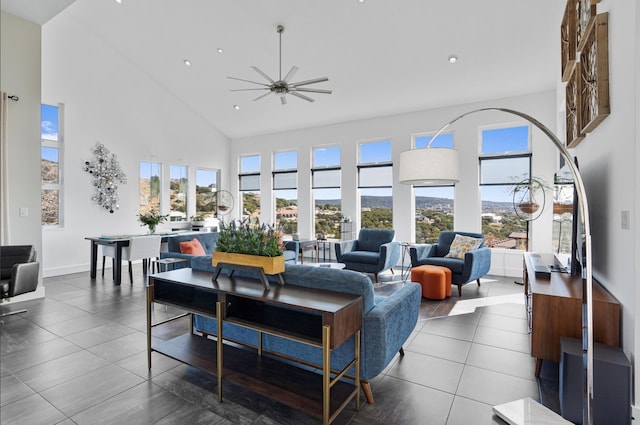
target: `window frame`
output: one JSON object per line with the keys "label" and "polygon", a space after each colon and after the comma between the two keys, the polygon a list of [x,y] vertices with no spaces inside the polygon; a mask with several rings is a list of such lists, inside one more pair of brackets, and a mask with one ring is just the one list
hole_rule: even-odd
{"label": "window frame", "polygon": [[[509,159],[528,158],[528,176],[532,177],[532,148],[531,144],[532,138],[531,129],[531,125],[524,123],[512,123],[514,124],[497,125],[486,127],[480,129],[479,147],[480,153],[478,157],[478,183],[480,192],[481,208],[480,214],[481,226],[483,226],[482,216],[484,215],[483,206],[485,199],[482,193],[482,187],[513,187],[518,186],[519,180],[511,180],[503,182],[482,183],[483,179],[482,173],[483,165],[483,161],[487,161],[503,159]],[[527,151],[520,150],[514,151],[505,150],[502,154],[493,152],[488,154],[483,154],[482,151],[485,131],[513,129],[523,127],[527,127]],[[525,232],[527,237],[524,250],[528,250],[531,239],[531,228],[529,220],[525,220]],[[516,239],[516,247],[513,249],[507,248],[486,246],[493,249],[520,250]]]}
{"label": "window frame", "polygon": [[[358,162],[356,166],[357,172],[357,183],[358,197],[360,204],[360,226],[366,227],[366,220],[364,214],[364,210],[362,206],[362,200],[363,196],[373,196],[362,193],[374,190],[385,190],[393,203],[393,142],[391,138],[376,139],[363,141],[358,141]],[[374,169],[380,169],[389,170],[389,180],[388,184],[382,185],[378,184],[374,185],[363,185],[361,177],[364,170],[368,171]],[[380,161],[371,161],[363,162],[363,147],[367,145],[372,145],[377,143],[378,145],[388,144],[388,157]],[[391,221],[390,225],[386,224],[374,223],[376,227],[387,228],[393,228],[393,206],[391,209]]]}
{"label": "window frame", "polygon": [[[64,228],[65,205],[64,204],[64,112],[64,104],[60,103],[51,103],[43,102],[41,105],[41,114],[40,118],[41,130],[41,213],[41,227],[44,229],[58,229]],[[45,183],[42,179],[42,148],[52,148],[57,150],[58,158],[58,183]],[[42,137],[42,126],[43,122],[42,111],[42,106],[57,107],[57,137],[55,141]],[[52,191],[58,192],[57,211],[57,224],[48,224],[42,223],[42,213],[45,209],[43,204],[42,197],[44,191]]]}
{"label": "window frame", "polygon": [[[138,188],[139,197],[138,206],[140,214],[144,214],[150,211],[154,211],[162,215],[162,194],[163,176],[162,163],[154,161],[143,161],[139,161],[138,179],[138,183],[139,189]],[[142,164],[150,164],[152,174],[149,177],[150,181],[153,176],[153,166],[157,164],[158,178],[159,179],[158,186],[158,199],[157,203],[158,205],[157,210],[154,205],[153,207],[149,207],[149,204],[152,197],[151,182],[150,183],[150,188],[149,199],[146,205],[142,203],[142,187],[141,183],[142,179],[141,175],[142,171]]]}
{"label": "window frame", "polygon": [[[341,164],[342,150],[342,145],[331,144],[333,145],[315,146],[311,150],[312,155],[311,182],[312,197],[313,219],[313,233],[318,237],[328,237],[333,235],[333,239],[341,239],[340,224],[342,220],[342,168]],[[340,193],[339,216],[338,220],[326,221],[333,223],[334,221],[338,225],[333,230],[333,234],[325,233],[318,226],[319,222],[317,205],[318,195],[325,192],[329,193],[332,191],[336,191]],[[338,162],[330,164],[316,165],[317,152],[328,149],[337,149],[338,158]],[[327,172],[337,172],[339,183],[338,185],[330,185],[316,186],[316,174]],[[326,228],[331,230],[331,227]]]}
{"label": "window frame", "polygon": [[[297,150],[290,150],[286,151],[273,152],[272,188],[273,198],[273,207],[276,224],[283,232],[285,234],[289,235],[297,233],[298,225],[298,216],[292,220],[286,220],[286,223],[294,223],[294,226],[284,226],[278,216],[277,196],[278,192],[296,191],[296,211],[298,211],[298,154]],[[295,153],[295,167],[283,168],[276,168],[277,158],[278,155],[290,154]],[[286,176],[289,175],[293,175],[295,183],[294,186],[276,187],[277,176]]]}

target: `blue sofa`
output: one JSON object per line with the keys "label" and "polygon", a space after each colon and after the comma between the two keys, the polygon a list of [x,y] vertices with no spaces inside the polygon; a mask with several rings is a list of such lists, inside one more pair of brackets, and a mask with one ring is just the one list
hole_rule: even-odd
{"label": "blue sofa", "polygon": [[[194,232],[196,233],[181,234],[168,238],[167,243],[167,252],[161,252],[161,258],[182,258],[188,260],[188,264],[186,266],[194,269],[203,270],[210,272],[214,272],[214,268],[212,265],[212,253],[215,251],[219,235],[219,232]],[[190,241],[195,238],[200,242],[206,254],[205,256],[199,256],[181,253],[180,248],[180,242]],[[284,255],[286,263],[297,263],[298,259],[299,245],[297,241],[285,241],[285,250]],[[177,264],[177,269],[185,266]]]}
{"label": "blue sofa", "polygon": [[[283,275],[286,285],[297,285],[310,288],[318,288],[363,296],[363,327],[361,333],[361,371],[362,387],[369,403],[374,403],[369,381],[381,373],[398,353],[402,353],[402,346],[416,326],[421,300],[421,286],[412,282],[392,284],[397,287],[383,295],[375,295],[372,280],[366,275],[352,271],[292,264],[287,264]],[[263,334],[263,351],[292,357],[322,367],[322,349],[280,337]],[[257,343],[257,332],[234,324],[224,323],[222,328],[226,339],[255,347]],[[353,357],[354,349],[354,336],[331,353],[331,367],[339,370],[345,367]],[[216,319],[195,315],[194,328],[206,334],[217,335]]]}
{"label": "blue sofa", "polygon": [[[410,255],[412,268],[422,265],[433,265],[446,267],[450,269],[452,273],[452,284],[457,285],[459,296],[462,294],[462,286],[473,281],[477,282],[480,287],[480,278],[489,272],[491,265],[491,249],[484,247],[484,235],[480,233],[461,232],[453,231],[444,231],[439,234],[439,239],[437,244],[423,244],[413,245],[410,249]],[[466,252],[463,259],[444,257],[449,253],[451,245],[457,234],[483,240],[477,249]]]}
{"label": "blue sofa", "polygon": [[399,242],[393,242],[395,231],[390,229],[379,229],[363,228],[359,232],[357,240],[353,240],[343,241],[335,244],[335,249],[337,261],[345,264],[346,269],[375,274],[374,275],[376,283],[378,282],[378,273],[389,269],[393,272],[392,267],[397,264],[400,259],[400,246]]}

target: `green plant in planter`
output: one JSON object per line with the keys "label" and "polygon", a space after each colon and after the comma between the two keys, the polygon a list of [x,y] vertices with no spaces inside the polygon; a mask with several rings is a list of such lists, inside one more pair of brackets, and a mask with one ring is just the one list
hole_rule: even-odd
{"label": "green plant in planter", "polygon": [[534,214],[539,210],[541,206],[544,208],[546,192],[553,190],[544,180],[538,177],[532,176],[532,177],[521,179],[510,191],[513,196],[513,201],[514,207],[518,207],[524,214]]}
{"label": "green plant in planter", "polygon": [[162,215],[153,210],[152,210],[145,214],[139,213],[138,220],[142,223],[141,226],[148,226],[150,233],[154,233],[156,228],[158,224],[162,223],[168,219],[168,215]]}
{"label": "green plant in planter", "polygon": [[256,224],[245,223],[238,225],[234,222],[227,224],[221,223],[216,249],[217,252],[222,252],[270,257],[275,257],[283,255],[282,240],[281,242],[282,233],[272,226]]}

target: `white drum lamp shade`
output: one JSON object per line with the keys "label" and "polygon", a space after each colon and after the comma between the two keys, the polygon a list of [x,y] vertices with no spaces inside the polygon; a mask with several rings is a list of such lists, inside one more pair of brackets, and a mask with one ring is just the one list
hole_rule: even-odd
{"label": "white drum lamp shade", "polygon": [[459,181],[458,151],[454,149],[444,148],[424,148],[401,152],[400,157],[399,182],[403,184],[408,184],[422,186],[448,185]]}

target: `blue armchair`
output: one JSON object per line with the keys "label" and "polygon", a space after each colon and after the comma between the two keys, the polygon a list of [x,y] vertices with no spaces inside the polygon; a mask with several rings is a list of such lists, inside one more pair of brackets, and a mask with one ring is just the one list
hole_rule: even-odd
{"label": "blue armchair", "polygon": [[[425,244],[415,245],[410,248],[411,265],[414,267],[421,265],[433,265],[446,267],[450,269],[452,273],[452,284],[457,285],[459,296],[462,294],[462,286],[475,280],[480,287],[480,277],[488,273],[491,265],[491,249],[484,247],[484,235],[480,233],[459,232],[451,231],[442,231],[439,236],[438,244]],[[457,234],[482,240],[477,249],[471,250],[464,253],[463,258],[456,258],[444,257],[450,252],[451,246]]]}
{"label": "blue armchair", "polygon": [[389,269],[393,272],[392,267],[397,264],[400,258],[400,246],[399,242],[393,242],[395,231],[390,229],[370,229],[366,228],[360,230],[357,240],[353,240],[343,241],[335,244],[336,260],[341,263],[344,263],[346,269],[374,274],[376,284],[378,281],[378,273]]}

